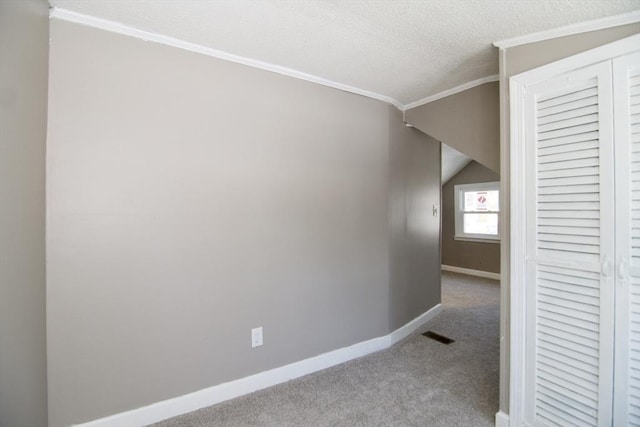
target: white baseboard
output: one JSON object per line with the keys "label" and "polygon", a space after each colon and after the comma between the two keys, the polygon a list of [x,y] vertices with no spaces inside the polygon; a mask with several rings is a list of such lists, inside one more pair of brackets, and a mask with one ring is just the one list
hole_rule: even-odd
{"label": "white baseboard", "polygon": [[504,411],[500,411],[496,413],[495,424],[496,427],[508,427],[510,426],[509,415],[503,412]]}
{"label": "white baseboard", "polygon": [[181,396],[85,423],[76,425],[80,427],[137,427],[154,423],[206,407],[269,387],[343,363],[387,348],[409,335],[442,311],[442,305],[438,304],[423,314],[390,334],[329,352],[297,362],[201,390]]}
{"label": "white baseboard", "polygon": [[500,280],[500,274],[498,273],[489,272],[459,267],[446,265],[441,265],[441,270],[446,271],[469,275],[486,278],[497,280]]}
{"label": "white baseboard", "polygon": [[424,324],[435,317],[442,312],[442,304],[438,304],[429,310],[391,333],[387,336],[390,338],[390,345],[394,344],[405,338],[418,329]]}

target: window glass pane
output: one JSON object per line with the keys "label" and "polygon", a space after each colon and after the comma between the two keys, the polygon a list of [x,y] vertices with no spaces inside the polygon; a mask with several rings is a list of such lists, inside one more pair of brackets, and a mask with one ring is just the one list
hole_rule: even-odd
{"label": "window glass pane", "polygon": [[498,213],[474,214],[465,213],[464,216],[464,233],[475,234],[498,235]]}
{"label": "window glass pane", "polygon": [[499,191],[495,190],[493,191],[464,191],[464,210],[474,212],[499,211]]}

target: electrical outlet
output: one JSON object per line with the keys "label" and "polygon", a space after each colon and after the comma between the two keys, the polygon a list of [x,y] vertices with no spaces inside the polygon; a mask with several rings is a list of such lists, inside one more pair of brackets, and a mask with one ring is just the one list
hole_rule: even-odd
{"label": "electrical outlet", "polygon": [[439,213],[439,206],[435,204],[434,204],[432,209],[432,213],[434,217],[437,217]]}
{"label": "electrical outlet", "polygon": [[258,347],[263,345],[263,329],[262,327],[258,327],[251,330],[251,340],[252,348]]}

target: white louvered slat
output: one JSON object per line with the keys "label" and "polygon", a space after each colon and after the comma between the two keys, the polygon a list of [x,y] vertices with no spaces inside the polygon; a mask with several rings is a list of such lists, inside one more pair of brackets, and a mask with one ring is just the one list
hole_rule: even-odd
{"label": "white louvered slat", "polygon": [[578,168],[597,167],[599,162],[598,163],[597,150],[594,155],[584,158],[579,157],[580,153],[572,153],[574,154],[573,158],[569,158],[571,156],[566,156],[567,158],[563,159],[558,159],[554,161],[549,161],[546,156],[541,156],[539,160],[538,172],[557,170],[569,170]]}
{"label": "white louvered slat", "polygon": [[566,354],[562,351],[558,352],[550,348],[541,348],[538,353],[538,358],[541,360],[551,360],[563,366],[570,366],[576,369],[579,373],[575,374],[582,377],[587,377],[594,378],[593,370],[598,367],[589,361],[578,360]]}
{"label": "white louvered slat", "polygon": [[[587,145],[593,141],[599,141],[599,132],[595,131],[591,132],[579,133],[542,141],[537,142],[540,149],[549,149],[555,147],[561,147],[572,144],[583,144]],[[540,155],[545,154],[545,152],[541,150]],[[576,147],[575,145],[572,147]]]}
{"label": "white louvered slat", "polygon": [[551,120],[555,117],[551,116],[545,117],[547,124],[542,124],[542,121],[539,121],[539,132],[543,133],[551,131],[556,130],[575,127],[576,126],[597,123],[598,119],[597,113],[593,114],[583,115],[564,119],[555,118],[558,120]]}
{"label": "white louvered slat", "polygon": [[599,229],[596,227],[563,226],[555,225],[539,225],[538,229],[541,234],[554,234],[559,235],[582,236],[599,236]]}
{"label": "white louvered slat", "polygon": [[539,194],[538,199],[539,203],[558,202],[599,202],[599,193],[591,191],[589,192],[577,191],[573,190],[572,192],[563,194]]}
{"label": "white louvered slat", "polygon": [[568,127],[539,133],[539,141],[548,141],[553,140],[557,138],[567,137],[581,134],[598,130],[598,122],[592,123],[585,124]]}
{"label": "white louvered slat", "polygon": [[541,393],[554,399],[560,401],[565,402],[572,407],[573,407],[585,414],[592,417],[596,417],[597,413],[592,407],[593,402],[589,402],[591,405],[586,405],[581,402],[566,395],[561,392],[561,390],[555,390],[544,385],[540,383],[539,388]]}
{"label": "white louvered slat", "polygon": [[596,421],[596,417],[590,417],[582,412],[577,410],[569,405],[565,404],[563,401],[554,399],[550,396],[540,392],[538,403],[538,409],[545,414],[546,417],[552,414],[556,417],[556,420],[561,421],[561,426],[571,425],[577,421],[582,425],[589,426],[594,426]]}
{"label": "white louvered slat", "polygon": [[[583,320],[595,323],[599,320],[597,315],[593,315],[594,307],[597,306],[582,303],[574,300],[573,299],[563,298],[542,293],[539,293],[538,301],[541,309],[547,309],[551,311],[555,308],[565,313],[569,312],[573,317],[577,317]],[[563,332],[555,333],[552,331],[548,331],[549,334],[563,336]],[[576,337],[576,340],[581,342],[583,341]],[[571,340],[569,336],[563,338]],[[565,310],[569,308],[572,310]],[[560,328],[558,331],[562,331]]]}
{"label": "white louvered slat", "polygon": [[568,200],[560,202],[549,202],[543,201],[539,199],[539,209],[544,211],[551,210],[564,211],[571,210],[569,211],[580,210],[595,211],[599,211],[599,200],[591,201],[570,201]]}
{"label": "white louvered slat", "polygon": [[579,95],[584,97],[560,104],[556,104],[556,105],[545,108],[541,108],[538,113],[538,119],[542,119],[551,115],[557,114],[577,109],[588,107],[597,104],[597,98],[595,95],[591,96],[585,96],[585,93]]}
{"label": "white louvered slat", "polygon": [[561,210],[539,209],[539,218],[558,218],[560,219],[564,218],[587,219],[599,219],[599,211],[595,210],[579,210],[581,209],[573,210]]}
{"label": "white louvered slat", "polygon": [[538,275],[541,285],[548,281],[551,286],[555,285],[563,290],[572,289],[572,287],[577,287],[574,292],[588,294],[599,298],[599,284],[597,279],[570,271],[561,268],[549,266],[539,266]]}
{"label": "white louvered slat", "polygon": [[[566,149],[558,152],[557,148],[559,147],[552,147],[544,150],[540,150],[539,164],[543,165],[549,163],[576,159],[597,158],[598,154],[597,148],[588,148],[592,144],[584,143],[580,143],[583,145],[579,146],[576,144],[568,144],[562,147]],[[550,151],[555,148],[556,148],[556,151]]]}
{"label": "white louvered slat", "polygon": [[[571,301],[575,301],[579,302],[583,304],[588,304],[597,307],[599,303],[598,298],[593,296],[587,295],[584,293],[580,293],[572,292],[568,289],[555,289],[551,287],[544,286],[543,284],[540,284],[539,289],[539,295],[545,295],[555,297],[559,299],[563,299]],[[592,337],[595,339],[596,337]]]}
{"label": "white louvered slat", "polygon": [[548,111],[550,107],[561,105],[565,105],[563,111],[571,110],[575,107],[566,104],[586,98],[595,99],[594,104],[597,104],[597,97],[598,93],[597,88],[597,79],[591,79],[584,82],[573,86],[566,91],[560,90],[546,94],[539,95],[537,105],[538,117],[544,116]]}
{"label": "white louvered slat", "polygon": [[597,175],[588,175],[590,176],[585,176],[567,177],[557,178],[539,179],[538,185],[541,190],[545,187],[559,187],[579,185],[588,185],[590,184],[595,185],[599,185],[599,180]]}
{"label": "white louvered slat", "polygon": [[559,330],[552,327],[543,326],[541,322],[539,325],[539,331],[540,337],[552,342],[557,342],[557,340],[566,341],[565,345],[568,344],[580,346],[577,348],[583,349],[586,354],[594,350],[596,351],[595,358],[599,347],[598,341],[586,338],[579,335],[575,335],[565,330]]}
{"label": "white louvered slat", "polygon": [[599,373],[599,297],[598,281],[593,273],[572,270],[549,266],[539,266],[538,273],[539,280],[537,294],[537,355],[536,374],[538,385],[538,391],[536,395],[536,413],[539,421],[555,420],[563,425],[590,425],[597,426]]}
{"label": "white louvered slat", "polygon": [[539,218],[538,221],[539,225],[544,226],[567,226],[574,227],[595,228],[599,228],[599,219],[570,219],[548,218]]}
{"label": "white louvered slat", "polygon": [[597,401],[598,397],[597,391],[591,389],[595,387],[583,387],[574,383],[573,381],[567,379],[568,375],[555,373],[550,373],[545,366],[538,366],[539,373],[538,376],[542,382],[553,383],[563,388],[572,390],[577,396],[575,397],[581,396],[585,398],[584,401],[590,400]]}
{"label": "white louvered slat", "polygon": [[[568,243],[580,245],[591,246],[598,246],[600,241],[598,236],[593,236],[573,234],[561,233],[544,233],[540,232],[538,235],[539,241],[559,243]],[[591,231],[595,234],[597,233]]]}
{"label": "white louvered slat", "polygon": [[551,313],[541,313],[541,316],[538,321],[538,327],[543,328],[551,328],[555,330],[560,330],[564,332],[572,334],[578,337],[594,340],[598,340],[598,331],[593,328],[586,328],[582,325],[575,326],[567,322],[564,324],[562,329],[558,329],[557,318]]}
{"label": "white louvered slat", "polygon": [[[576,310],[571,310],[563,306],[563,301],[557,301],[556,305],[542,302],[539,296],[538,298],[539,312],[540,316],[553,319],[559,322],[563,322],[570,326],[574,326],[580,328],[593,331],[597,331],[598,327],[597,328],[598,319],[597,315],[586,313]],[[555,325],[556,329],[560,329],[560,325]],[[561,341],[558,345],[564,345]]]}
{"label": "white louvered slat", "polygon": [[537,385],[534,397],[535,414],[538,424],[599,426],[600,360],[601,333],[600,329],[601,281],[600,272],[585,268],[600,264],[601,246],[601,138],[598,79],[592,78],[567,88],[559,87],[548,95],[538,95],[536,103],[536,138],[535,153],[536,161],[535,184],[535,240],[536,256],[555,262],[565,261],[571,265],[585,265],[584,269],[556,265],[536,264],[535,318],[535,380]]}
{"label": "white louvered slat", "polygon": [[[537,149],[537,216],[543,228],[538,228],[537,243],[539,254],[551,258],[567,255],[575,259],[597,263],[600,252],[599,217],[600,204],[599,181],[599,147],[596,139],[599,134],[597,84],[596,79],[592,79],[566,93],[540,97],[538,102]],[[593,225],[584,231],[578,226],[568,230],[566,224],[575,224],[574,220],[593,220]],[[575,102],[581,102],[579,106]]]}
{"label": "white louvered slat", "polygon": [[567,120],[576,119],[581,117],[585,117],[599,113],[598,112],[598,106],[594,104],[570,110],[555,114],[552,114],[538,118],[538,124],[542,126],[543,125],[547,125],[553,123],[558,123]]}
{"label": "white louvered slat", "polygon": [[539,361],[544,364],[558,368],[568,372],[584,381],[595,384],[598,382],[598,377],[584,368],[584,364],[577,363],[573,359],[569,362],[558,357],[554,357],[554,353],[547,354],[541,353],[539,356]]}
{"label": "white louvered slat", "polygon": [[599,252],[598,248],[591,245],[585,245],[562,243],[540,241],[538,242],[539,252],[543,255],[549,257],[560,256],[565,255],[574,258],[581,258],[590,263],[595,263],[599,258],[598,254]]}
{"label": "white louvered slat", "polygon": [[[596,114],[598,111],[597,103],[591,103],[590,105],[562,111],[555,114],[548,114],[544,116],[540,116],[538,119],[538,125],[545,125],[547,124],[575,118],[587,116],[592,114]],[[598,99],[594,97],[593,99]]]}
{"label": "white louvered slat", "polygon": [[577,185],[559,185],[542,187],[542,186],[538,188],[538,195],[555,194],[563,194],[569,196],[572,194],[591,193],[599,193],[599,184],[595,184]]}
{"label": "white louvered slat", "polygon": [[568,158],[572,158],[571,154],[574,153],[586,150],[590,150],[597,149],[598,145],[598,140],[589,138],[583,135],[582,140],[559,145],[557,144],[544,147],[541,145],[539,148],[539,155],[541,159],[546,159],[546,156],[565,153]]}
{"label": "white louvered slat", "polygon": [[539,179],[542,180],[556,178],[574,178],[588,176],[592,176],[596,178],[599,176],[599,169],[597,166],[583,167],[571,167],[571,165],[563,165],[567,167],[562,169],[548,170],[543,170],[539,172]]}

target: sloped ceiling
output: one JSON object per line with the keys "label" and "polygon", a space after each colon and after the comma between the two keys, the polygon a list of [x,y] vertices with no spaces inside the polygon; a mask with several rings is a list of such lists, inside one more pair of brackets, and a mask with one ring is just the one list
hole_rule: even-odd
{"label": "sloped ceiling", "polygon": [[335,1],[233,0],[204,1],[186,0],[51,0],[52,6],[108,20],[241,56],[296,70],[391,98],[402,104],[410,103],[462,84],[498,73],[497,51],[491,44],[496,41],[640,9],[639,0],[427,0],[421,1],[397,0]]}
{"label": "sloped ceiling", "polygon": [[441,185],[443,185],[462,170],[472,159],[464,154],[454,149],[443,143],[441,145]]}

